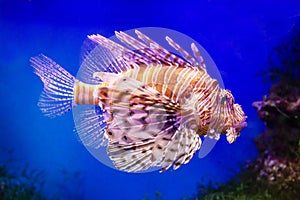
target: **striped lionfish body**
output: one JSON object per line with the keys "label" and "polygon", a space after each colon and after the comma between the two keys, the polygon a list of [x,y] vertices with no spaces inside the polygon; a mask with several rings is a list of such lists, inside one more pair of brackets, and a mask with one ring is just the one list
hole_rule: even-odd
{"label": "striped lionfish body", "polygon": [[225,134],[229,143],[234,142],[239,133],[246,125],[246,117],[240,106],[234,103],[234,99],[230,91],[220,88],[218,82],[207,73],[205,63],[196,45],[192,42],[191,46],[194,56],[192,56],[170,38],[166,37],[167,42],[179,53],[181,57],[171,53],[144,34],[136,30],[138,40],[122,32],[116,32],[117,38],[130,48],[127,48],[100,35],[92,35],[87,37],[98,46],[86,56],[81,70],[82,80],[78,80],[50,59],[43,55],[33,57],[31,61],[36,73],[44,83],[44,90],[40,100],[39,105],[45,114],[52,117],[62,114],[76,106],[83,104],[95,105],[95,109],[86,109],[81,112],[76,127],[78,133],[84,144],[97,148],[107,144],[107,152],[115,167],[121,170],[132,172],[142,171],[154,166],[160,166],[163,172],[172,166],[176,169],[190,160],[201,145],[201,136],[209,136],[218,140],[220,134]]}

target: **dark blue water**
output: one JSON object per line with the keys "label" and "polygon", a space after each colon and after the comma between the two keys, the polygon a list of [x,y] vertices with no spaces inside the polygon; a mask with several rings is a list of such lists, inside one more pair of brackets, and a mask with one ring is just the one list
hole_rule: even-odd
{"label": "dark blue water", "polygon": [[[260,100],[270,86],[263,83],[258,73],[267,66],[267,57],[273,47],[287,35],[300,15],[300,1],[281,1],[277,0],[261,1],[228,1],[222,0],[165,2],[157,1],[129,1],[125,2],[111,1],[75,1],[66,2],[55,0],[50,1],[24,0],[1,0],[0,5],[0,87],[1,101],[0,106],[1,114],[0,127],[1,133],[0,146],[15,150],[14,158],[29,163],[33,168],[42,169],[47,172],[45,194],[51,196],[65,177],[63,171],[70,173],[78,172],[80,177],[66,183],[58,195],[64,198],[79,196],[85,199],[141,199],[146,193],[153,198],[156,191],[160,191],[165,199],[179,199],[184,196],[190,196],[196,192],[196,184],[202,181],[212,180],[225,181],[239,168],[239,164],[256,157],[256,150],[252,140],[264,129],[251,105],[252,101]],[[131,174],[117,171],[107,167],[93,158],[75,136],[72,114],[68,113],[59,118],[51,119],[43,116],[36,104],[43,86],[38,77],[34,75],[28,59],[40,53],[44,53],[75,75],[78,69],[81,45],[88,34],[99,33],[107,37],[112,36],[115,30],[126,30],[139,27],[150,27],[148,26],[163,27],[179,31],[198,41],[209,53],[219,68],[226,88],[231,90],[237,103],[241,104],[248,117],[248,126],[234,144],[229,145],[223,136],[211,153],[203,159],[193,158],[189,164],[185,165],[175,172],[169,171],[161,174],[157,172],[142,174]],[[80,184],[80,191],[76,188]]]}

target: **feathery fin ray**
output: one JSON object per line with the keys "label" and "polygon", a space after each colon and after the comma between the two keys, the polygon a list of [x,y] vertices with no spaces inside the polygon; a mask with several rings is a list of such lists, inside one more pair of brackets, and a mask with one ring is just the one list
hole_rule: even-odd
{"label": "feathery fin ray", "polygon": [[[174,54],[170,52],[155,42],[150,38],[139,31],[135,30],[136,36],[142,41],[140,41],[129,35],[123,32],[115,32],[116,36],[119,40],[130,48],[130,49],[127,48],[100,35],[92,35],[88,36],[89,39],[100,45],[105,48],[109,49],[112,54],[116,60],[122,60],[128,65],[122,68],[123,72],[127,70],[131,67],[138,67],[139,64],[152,64],[150,63],[160,64],[164,63],[165,64],[177,66],[178,64],[185,67],[198,69],[201,70],[206,70],[203,60],[203,58],[200,53],[200,52],[194,43],[191,44],[191,48],[194,54],[195,58],[193,57],[178,44],[171,39],[171,38],[167,36],[166,39],[170,46],[171,46],[183,56],[186,60],[180,58]],[[119,73],[121,71],[115,70]]]}
{"label": "feathery fin ray", "polygon": [[31,58],[30,61],[36,75],[38,75],[44,84],[44,88],[39,101],[38,105],[44,114],[49,117],[54,117],[59,116],[72,109],[73,106],[74,94],[73,88],[76,80],[74,76],[73,76],[64,69],[49,58],[42,54]]}

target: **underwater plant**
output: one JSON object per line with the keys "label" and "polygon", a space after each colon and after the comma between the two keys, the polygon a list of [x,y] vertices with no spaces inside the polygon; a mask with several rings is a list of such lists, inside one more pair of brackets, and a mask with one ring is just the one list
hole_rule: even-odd
{"label": "underwater plant", "polygon": [[63,169],[58,172],[58,177],[54,183],[54,188],[50,195],[44,192],[49,189],[49,185],[46,186],[47,175],[45,170],[41,170],[30,167],[29,163],[24,163],[24,161],[19,161],[15,158],[12,150],[9,150],[0,148],[0,200],[35,200],[58,199],[83,199],[82,184],[82,178],[80,172],[71,172]]}
{"label": "underwater plant", "polygon": [[7,200],[17,199],[28,200],[39,200],[46,199],[42,192],[44,187],[44,175],[45,175],[44,171],[35,169],[31,169],[28,164],[16,163],[11,157],[12,151],[2,150],[9,154],[8,158],[4,160],[0,159],[0,199]]}
{"label": "underwater plant", "polygon": [[285,188],[280,189],[281,184],[277,182],[273,184],[270,184],[266,181],[257,179],[259,174],[250,166],[246,166],[238,173],[226,183],[214,183],[210,182],[209,184],[198,184],[197,190],[197,194],[190,198],[182,198],[182,200],[216,200],[214,199],[223,200],[245,200],[249,199],[262,200],[280,200],[297,199],[299,196],[299,192],[291,190],[283,189]]}
{"label": "underwater plant", "polygon": [[[163,200],[162,194],[160,192],[156,191],[155,194],[154,199],[152,200]],[[148,194],[145,194],[142,198],[142,200],[150,200],[151,199]]]}

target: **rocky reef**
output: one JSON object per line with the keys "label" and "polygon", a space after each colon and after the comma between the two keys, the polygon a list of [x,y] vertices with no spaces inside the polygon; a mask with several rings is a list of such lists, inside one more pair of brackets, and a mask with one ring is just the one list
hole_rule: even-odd
{"label": "rocky reef", "polygon": [[297,193],[299,198],[300,184],[300,31],[299,26],[295,26],[290,38],[286,40],[280,45],[274,48],[269,58],[269,74],[270,80],[273,84],[267,96],[263,97],[262,101],[257,101],[252,104],[257,111],[259,118],[265,123],[266,129],[255,141],[258,150],[260,155],[258,159],[250,163],[251,167],[258,172],[258,181],[265,181],[269,184],[274,184],[278,185],[279,189],[283,189]]}
{"label": "rocky reef", "polygon": [[258,172],[257,180],[266,182],[269,184],[277,185],[279,190],[285,189],[296,193],[300,191],[300,80],[290,79],[289,81],[285,80],[273,85],[269,92],[269,95],[264,97],[262,101],[258,101],[253,103],[254,108],[256,109],[259,117],[266,124],[266,129],[255,141],[260,156],[257,160],[250,162],[249,167]]}

